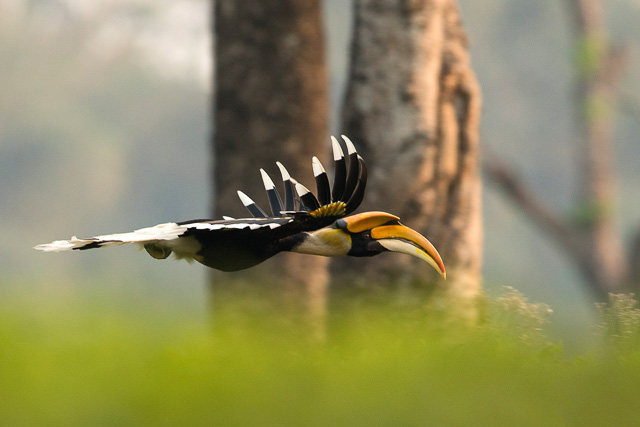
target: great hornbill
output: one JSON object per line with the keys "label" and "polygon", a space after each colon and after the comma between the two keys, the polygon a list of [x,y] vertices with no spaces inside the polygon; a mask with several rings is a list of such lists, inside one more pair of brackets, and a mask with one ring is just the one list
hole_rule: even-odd
{"label": "great hornbill", "polygon": [[383,212],[366,212],[350,216],[363,200],[367,178],[366,165],[349,139],[343,136],[348,152],[348,164],[338,141],[332,136],[334,160],[334,182],[331,188],[326,171],[315,156],[312,163],[317,189],[317,197],[304,186],[293,179],[282,164],[278,162],[284,185],[284,204],[271,178],[264,170],[260,170],[273,216],[268,216],[257,204],[241,191],[237,194],[254,218],[238,219],[227,217],[221,220],[195,220],[162,224],[126,233],[99,236],[87,239],[73,238],[35,246],[39,250],[53,252],[72,250],[82,250],[133,243],[140,245],[155,259],[165,259],[173,252],[178,259],[195,260],[209,267],[224,271],[235,271],[252,267],[283,251],[326,256],[343,256],[370,257],[388,251],[409,254],[427,262],[446,278],[445,267],[435,247],[419,233],[399,223],[399,217]]}

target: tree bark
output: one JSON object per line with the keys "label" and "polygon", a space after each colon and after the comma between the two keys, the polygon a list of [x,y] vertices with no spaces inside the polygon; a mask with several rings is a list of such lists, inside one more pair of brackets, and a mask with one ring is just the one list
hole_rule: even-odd
{"label": "tree bark", "polygon": [[[441,283],[435,274],[422,263],[411,258],[382,255],[359,270],[359,277],[350,278],[367,283],[393,278],[425,285],[440,284],[454,300],[469,302],[468,307],[472,306],[481,289],[482,228],[481,223],[481,188],[478,167],[479,154],[478,133],[481,105],[480,90],[470,64],[465,37],[455,0],[358,0],[356,4],[350,75],[343,113],[343,131],[355,141],[369,165],[370,176],[367,194],[363,206],[365,210],[386,210],[400,216],[403,223],[425,234],[440,251],[447,269],[447,283]],[[341,263],[335,270],[343,272],[349,268]]]}
{"label": "tree bark", "polygon": [[[227,215],[237,217],[249,216],[235,192],[241,189],[267,210],[268,205],[259,171],[262,166],[277,184],[281,178],[274,162],[281,161],[295,178],[312,188],[311,156],[315,155],[326,161],[328,156],[328,90],[320,0],[272,0],[250,1],[216,0],[214,12],[216,43],[213,153],[215,158],[213,209],[215,216]],[[272,282],[291,291],[296,301],[300,290],[313,307],[323,306],[328,275],[327,260],[317,257],[283,254],[248,271],[248,276],[237,273],[232,277],[215,273],[213,283],[222,283],[229,279],[248,278]]]}

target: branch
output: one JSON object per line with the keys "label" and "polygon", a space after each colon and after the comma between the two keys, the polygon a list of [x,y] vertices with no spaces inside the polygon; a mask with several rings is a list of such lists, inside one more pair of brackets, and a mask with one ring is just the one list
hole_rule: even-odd
{"label": "branch", "polygon": [[535,223],[549,235],[560,246],[570,255],[581,260],[585,255],[581,244],[582,240],[578,231],[560,217],[543,201],[536,196],[533,192],[521,179],[517,172],[496,156],[486,152],[483,167],[486,176],[492,180],[506,195],[513,202]]}

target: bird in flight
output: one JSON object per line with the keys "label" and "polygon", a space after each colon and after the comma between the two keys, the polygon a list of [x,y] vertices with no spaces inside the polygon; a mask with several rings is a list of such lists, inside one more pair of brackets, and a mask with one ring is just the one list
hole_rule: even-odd
{"label": "bird in flight", "polygon": [[35,246],[35,249],[47,252],[83,250],[134,243],[144,248],[155,259],[165,259],[173,253],[177,259],[195,260],[211,268],[224,271],[236,271],[252,267],[281,252],[292,252],[324,256],[343,256],[370,257],[385,252],[405,253],[421,259],[429,264],[446,279],[445,266],[435,247],[421,234],[401,224],[397,216],[383,212],[367,212],[351,215],[363,200],[367,179],[366,165],[351,141],[343,135],[347,151],[347,157],[336,138],[332,137],[334,168],[333,186],[330,185],[327,173],[317,157],[313,157],[312,164],[316,183],[317,195],[291,177],[283,165],[278,162],[284,186],[284,198],[281,197],[274,183],[264,170],[260,170],[271,210],[270,216],[243,192],[237,191],[241,200],[253,218],[238,218],[224,217],[220,220],[195,220],[165,223],[127,233],[104,235],[85,239],[73,238]]}

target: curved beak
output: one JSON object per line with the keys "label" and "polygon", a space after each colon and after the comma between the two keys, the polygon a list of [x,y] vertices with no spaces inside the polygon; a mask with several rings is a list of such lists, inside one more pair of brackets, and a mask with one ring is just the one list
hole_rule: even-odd
{"label": "curved beak", "polygon": [[446,280],[446,271],[442,260],[439,254],[435,248],[426,238],[416,231],[408,227],[398,224],[393,225],[382,225],[371,229],[371,237],[386,249],[393,252],[403,253],[417,257],[428,263]]}

